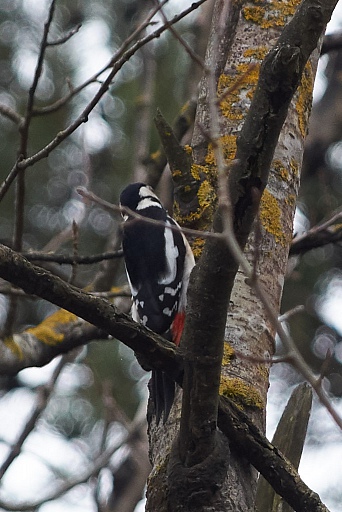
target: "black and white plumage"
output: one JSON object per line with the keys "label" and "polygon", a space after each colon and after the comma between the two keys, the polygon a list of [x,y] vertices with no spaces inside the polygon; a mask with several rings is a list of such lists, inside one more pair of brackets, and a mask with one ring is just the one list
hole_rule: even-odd
{"label": "black and white plumage", "polygon": [[[179,345],[185,319],[186,295],[191,271],[195,263],[191,248],[176,222],[170,217],[158,198],[150,187],[142,183],[134,183],[125,188],[120,197],[120,203],[122,207],[126,207],[144,217],[160,221],[165,225],[156,225],[149,222],[135,221],[124,212],[123,217],[125,221],[123,229],[123,249],[127,274],[133,299],[132,316],[135,321],[142,323],[152,330]],[[157,421],[159,420],[162,411],[164,411],[164,422],[167,418],[174,398],[174,383],[161,372],[153,371],[152,376],[152,390],[154,395],[153,400],[155,404]],[[179,229],[167,229],[168,225]]]}

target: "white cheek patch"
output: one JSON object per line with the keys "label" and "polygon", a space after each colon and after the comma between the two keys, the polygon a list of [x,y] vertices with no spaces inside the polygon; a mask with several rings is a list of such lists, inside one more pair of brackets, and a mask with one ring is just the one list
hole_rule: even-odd
{"label": "white cheek patch", "polygon": [[141,186],[139,190],[139,194],[140,198],[145,198],[150,196],[154,197],[158,198],[157,197],[154,193],[152,189],[148,186]]}
{"label": "white cheek patch", "polygon": [[154,201],[152,201],[150,197],[148,197],[141,200],[140,200],[136,208],[137,211],[147,208],[152,207],[157,207],[162,209],[163,208],[160,202]]}

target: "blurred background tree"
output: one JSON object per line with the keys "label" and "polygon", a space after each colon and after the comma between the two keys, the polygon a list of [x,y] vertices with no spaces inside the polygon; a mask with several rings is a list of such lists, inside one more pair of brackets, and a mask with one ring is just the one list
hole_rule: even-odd
{"label": "blurred background tree", "polygon": [[[160,144],[152,119],[158,107],[170,123],[196,92],[200,72],[176,39],[168,32],[137,53],[122,67],[109,91],[101,100],[85,123],[48,156],[26,171],[23,251],[48,251],[71,255],[74,249],[73,220],[78,224],[78,254],[95,255],[117,247],[117,234],[120,220],[97,206],[88,209],[74,189],[84,185],[104,199],[117,204],[120,192],[127,183],[141,177]],[[132,475],[129,459],[130,444],[123,441],[140,403],[145,404],[147,376],[139,366],[130,350],[122,345],[94,342],[71,360],[65,360],[61,376],[54,388],[54,394],[26,444],[24,452],[4,475],[3,484],[5,495],[29,500],[52,482],[69,477],[68,455],[80,470],[101,452],[101,443],[109,429],[112,443],[122,444],[111,460],[110,468],[86,485],[76,487],[62,498],[41,505],[40,510],[94,510],[111,494],[110,509],[116,510],[122,483]],[[83,109],[93,96],[99,81],[103,80],[107,71],[74,96],[71,92],[103,68],[125,40],[146,16],[148,5],[138,0],[69,2],[57,1],[41,78],[36,93],[35,113],[29,131],[29,155],[37,152]],[[284,290],[283,310],[287,311],[299,304],[305,304],[306,311],[291,318],[289,327],[302,353],[315,371],[319,371],[329,349],[332,355],[324,369],[325,381],[333,396],[342,396],[342,327],[340,311],[342,299],[341,246],[341,242],[322,247],[301,256],[293,256]],[[340,157],[341,147],[340,71],[341,49],[335,48],[322,56],[320,96],[315,104],[307,147],[295,232],[300,233],[331,215],[341,204],[342,190]],[[23,115],[34,75],[43,29],[50,3],[46,0],[2,0],[0,4],[0,104]],[[0,424],[0,453],[5,457],[34,405],[39,386],[48,382],[57,363],[53,361],[46,370],[23,370],[16,378],[2,378],[0,410],[4,419]],[[177,31],[203,57],[212,3],[208,3],[177,24]],[[19,152],[18,126],[0,111],[1,181],[5,179]],[[53,306],[42,300],[24,298],[19,301],[13,327],[16,332],[37,324],[53,311]],[[15,187],[11,186],[1,203],[0,220],[2,242],[12,245],[17,211]],[[75,277],[70,265],[48,267],[66,279],[74,279],[78,286],[88,286],[98,274],[101,264],[78,266]],[[278,396],[270,402],[278,406],[279,395],[301,379],[287,364],[275,367],[271,389]],[[125,278],[122,262],[114,260],[111,277],[113,286],[124,286]],[[9,296],[0,295],[0,322],[5,330]],[[339,489],[327,487],[332,509],[337,512],[341,497]],[[184,7],[183,2],[171,1],[164,7],[169,18]],[[321,431],[313,425],[307,443],[317,446]],[[27,467],[32,467],[28,488],[17,482],[21,474],[27,478]],[[55,108],[60,98],[69,95],[70,99],[59,108]],[[335,441],[334,427],[326,426],[331,442]],[[123,297],[117,301],[127,311],[127,299]],[[143,485],[140,481],[135,501],[142,495]],[[131,441],[146,443],[143,437]]]}

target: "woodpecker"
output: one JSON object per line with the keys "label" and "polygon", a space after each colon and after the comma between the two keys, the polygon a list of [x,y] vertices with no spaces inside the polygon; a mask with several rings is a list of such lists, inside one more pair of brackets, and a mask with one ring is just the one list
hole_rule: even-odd
{"label": "woodpecker", "polygon": [[[148,219],[160,221],[161,225],[135,220],[127,212],[123,211],[123,251],[127,276],[132,296],[132,318],[159,334],[178,345],[180,341],[185,321],[186,295],[191,271],[195,264],[194,257],[189,244],[175,220],[170,217],[151,187],[143,183],[135,183],[127,186],[120,195],[120,205],[129,209]],[[175,391],[175,384],[164,372],[153,369],[151,383],[152,400],[154,404],[157,424],[164,412],[164,424],[167,419],[173,403]]]}

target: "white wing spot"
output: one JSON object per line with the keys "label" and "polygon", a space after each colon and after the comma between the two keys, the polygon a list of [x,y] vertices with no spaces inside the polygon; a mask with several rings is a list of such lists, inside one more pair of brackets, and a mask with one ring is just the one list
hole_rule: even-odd
{"label": "white wing spot", "polygon": [[135,303],[132,304],[131,313],[132,319],[136,322],[140,323],[140,318],[138,313],[137,308]]}
{"label": "white wing spot", "polygon": [[[175,280],[177,271],[177,259],[179,255],[179,251],[177,246],[175,245],[174,240],[173,234],[171,229],[165,228],[164,232],[165,242],[165,253],[167,266],[167,270],[165,274],[158,282],[160,284],[170,284]],[[165,224],[171,226],[172,224],[167,220]]]}
{"label": "white wing spot", "polygon": [[160,294],[162,295],[158,295],[160,296],[158,297],[161,302],[165,301],[164,300],[164,294]]}
{"label": "white wing spot", "polygon": [[166,293],[172,295],[170,296],[175,296],[181,287],[182,286],[182,282],[180,281],[177,286],[176,288],[166,287],[165,286],[164,293]]}
{"label": "white wing spot", "polygon": [[169,309],[171,308],[164,308],[163,310],[163,314],[165,314],[167,316],[171,316],[172,314],[172,310]]}

